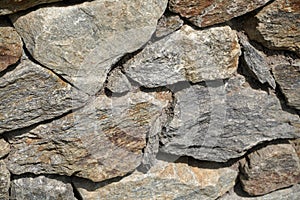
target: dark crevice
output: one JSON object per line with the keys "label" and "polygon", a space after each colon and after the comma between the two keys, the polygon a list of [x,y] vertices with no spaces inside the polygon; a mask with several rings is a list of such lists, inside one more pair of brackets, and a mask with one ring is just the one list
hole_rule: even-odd
{"label": "dark crevice", "polygon": [[71,182],[72,187],[73,189],[73,193],[76,199],[79,200],[83,200],[83,198],[80,193],[75,186],[73,182]]}

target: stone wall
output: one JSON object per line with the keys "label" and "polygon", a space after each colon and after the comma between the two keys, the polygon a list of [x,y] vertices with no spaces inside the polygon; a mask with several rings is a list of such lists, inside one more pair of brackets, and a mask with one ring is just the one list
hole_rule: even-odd
{"label": "stone wall", "polygon": [[300,64],[300,0],[132,0],[74,0],[70,1],[54,0],[24,1],[2,0],[0,7],[0,199],[32,200],[57,199],[105,199],[109,200],[130,199],[158,200],[201,199],[237,200],[300,199]]}

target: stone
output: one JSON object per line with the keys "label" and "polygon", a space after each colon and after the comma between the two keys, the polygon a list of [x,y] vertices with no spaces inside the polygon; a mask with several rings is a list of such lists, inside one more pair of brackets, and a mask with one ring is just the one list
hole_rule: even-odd
{"label": "stone", "polygon": [[0,5],[0,15],[5,15],[10,14],[23,10],[42,4],[56,2],[61,1],[63,0],[1,0]]}
{"label": "stone", "polygon": [[245,191],[250,195],[254,196],[259,195],[263,195],[281,188],[284,188],[296,184],[300,182],[300,165],[299,158],[295,150],[292,145],[288,143],[289,144],[283,144],[269,145],[263,148],[253,152],[248,155],[245,161],[245,158],[241,163],[241,169],[240,178],[243,189]]}
{"label": "stone", "polygon": [[288,105],[297,109],[300,110],[300,58],[297,62],[290,64],[280,64],[273,67],[272,71],[276,81],[279,84],[280,88],[284,95],[286,99]]}
{"label": "stone", "polygon": [[159,19],[156,30],[155,35],[158,38],[160,38],[170,34],[179,29],[182,27],[184,22],[183,21],[178,15],[174,15],[166,14]]}
{"label": "stone", "polygon": [[9,66],[16,63],[21,57],[22,55],[22,45],[23,47],[22,41],[20,37],[14,28],[9,25],[9,23],[2,18],[0,18],[0,72],[4,70]]}
{"label": "stone", "polygon": [[36,177],[25,177],[19,178],[12,180],[11,195],[12,199],[19,200],[42,200],[40,199],[47,200],[57,199],[72,200],[76,200],[73,193],[73,189],[71,183],[67,183],[67,178],[60,177],[46,176],[40,176]]}
{"label": "stone", "polygon": [[0,160],[0,199],[3,200],[9,200],[9,195],[10,179],[10,174],[7,168],[6,167],[5,162],[4,164],[3,160]]}
{"label": "stone", "polygon": [[175,93],[175,100],[174,117],[167,127],[165,132],[161,136],[161,151],[180,156],[191,156],[197,159],[210,161],[223,162],[242,156],[250,149],[260,143],[277,139],[282,139],[299,138],[300,134],[300,123],[299,116],[282,110],[280,102],[274,93],[252,88],[245,80],[244,76],[238,75],[224,82],[222,80],[216,81],[206,82],[206,86],[201,84],[193,85]]}
{"label": "stone", "polygon": [[116,177],[125,175],[137,168],[141,163],[143,154],[142,150],[146,147],[146,137],[152,125],[161,114],[167,105],[171,94],[135,92],[132,92],[120,97],[109,97],[101,95],[92,100],[88,105],[62,118],[53,121],[47,124],[40,125],[22,134],[10,134],[8,140],[11,145],[11,151],[6,161],[9,170],[14,174],[22,174],[26,172],[36,174],[56,174],[81,177],[97,182]]}
{"label": "stone", "polygon": [[34,63],[29,60],[25,59],[13,70],[8,72],[1,77],[0,82],[0,133],[30,126],[39,122],[57,117],[74,109],[83,106],[88,97],[87,95],[79,91],[59,78],[59,77],[49,70],[42,67]]}
{"label": "stone", "polygon": [[220,198],[219,200],[279,200],[277,199],[284,200],[299,200],[300,196],[300,186],[299,184],[297,185],[292,186],[294,187],[286,188],[281,190],[275,191],[271,193],[262,196],[254,197],[247,197],[241,196],[236,193],[233,191],[231,191]]}
{"label": "stone", "polygon": [[271,0],[210,0],[206,1],[194,0],[169,0],[169,8],[172,12],[179,13],[182,17],[186,18],[195,25],[199,27],[204,27],[228,21],[233,18],[237,17],[254,10],[264,5]]}
{"label": "stone", "polygon": [[276,83],[270,71],[270,68],[268,64],[266,55],[262,52],[259,51],[252,46],[249,42],[247,36],[242,33],[238,34],[243,51],[243,56],[245,63],[245,65],[248,69],[259,82],[263,83],[261,84],[268,83],[274,90],[276,87]]}
{"label": "stone", "polygon": [[78,180],[80,181],[74,181],[74,185],[84,199],[109,199],[113,200],[124,199],[156,200],[173,199],[201,199],[210,200],[215,199],[223,194],[234,186],[237,175],[237,171],[230,168],[223,168],[213,169],[201,168],[201,166],[195,162],[192,166],[185,163],[169,163],[165,161],[157,160],[156,165],[150,169],[150,171],[146,174],[137,171],[119,181],[104,185],[100,183],[94,183]]}
{"label": "stone", "polygon": [[124,75],[120,69],[115,69],[117,70],[113,70],[109,75],[107,81],[108,81],[106,86],[111,92],[116,93],[124,93],[130,91],[132,88],[130,81],[128,79],[125,74]]}
{"label": "stone", "polygon": [[124,71],[126,75],[143,86],[148,87],[155,87],[168,85],[183,81],[189,81],[195,83],[208,80],[221,79],[225,79],[230,77],[236,72],[238,64],[238,60],[240,53],[240,48],[236,33],[228,26],[211,28],[204,30],[196,30],[185,24],[181,29],[166,37],[152,44],[147,46],[138,54],[126,63],[124,65]]}
{"label": "stone", "polygon": [[261,43],[265,46],[271,49],[277,49],[293,51],[300,55],[300,7],[299,0],[275,0],[270,4],[266,6],[260,11],[252,19],[248,19],[246,24],[245,29],[250,38],[257,41]]}
{"label": "stone", "polygon": [[0,139],[0,158],[2,158],[7,155],[10,151],[10,147],[9,143],[7,143],[4,139]]}
{"label": "stone", "polygon": [[11,17],[12,21],[18,32],[24,40],[29,52],[38,62],[59,74],[82,90],[89,94],[93,95],[101,89],[111,68],[123,55],[136,51],[148,42],[155,31],[158,19],[161,17],[167,5],[167,0],[156,0],[144,1],[134,0],[130,1],[108,0],[97,0],[85,2],[80,4],[65,7],[46,7],[38,9],[22,16],[18,15]]}

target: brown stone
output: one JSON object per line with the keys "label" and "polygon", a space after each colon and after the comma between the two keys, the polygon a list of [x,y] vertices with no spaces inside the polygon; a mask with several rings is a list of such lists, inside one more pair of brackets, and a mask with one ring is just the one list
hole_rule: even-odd
{"label": "brown stone", "polygon": [[7,155],[10,151],[10,147],[9,143],[7,143],[4,139],[0,139],[0,158],[1,158]]}
{"label": "brown stone", "polygon": [[159,38],[167,35],[170,34],[175,31],[179,29],[183,24],[184,23],[182,19],[177,15],[169,15],[165,14],[160,18],[158,22],[157,27],[155,34],[155,36]]}

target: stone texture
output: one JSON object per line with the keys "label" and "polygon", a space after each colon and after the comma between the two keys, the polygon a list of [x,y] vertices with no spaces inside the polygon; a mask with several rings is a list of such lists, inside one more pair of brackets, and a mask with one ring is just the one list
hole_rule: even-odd
{"label": "stone texture", "polygon": [[177,13],[186,18],[190,21],[195,25],[200,27],[204,27],[220,23],[225,22],[235,17],[239,16],[256,9],[266,4],[269,0],[209,0],[205,1],[195,0],[169,0],[169,9],[174,12]]}
{"label": "stone texture", "polygon": [[82,106],[87,99],[87,95],[84,94],[73,88],[50,71],[26,59],[25,59],[12,71],[8,72],[1,77],[0,82],[0,133],[26,127],[33,124],[59,116],[73,109]]}
{"label": "stone texture", "polygon": [[224,196],[219,199],[220,200],[280,200],[299,200],[300,196],[300,185],[295,185],[295,186],[288,188],[280,190],[267,194],[263,196],[253,197],[247,197],[241,196],[234,192],[235,191],[229,191],[231,192],[224,195]]}
{"label": "stone texture", "polygon": [[0,158],[1,158],[7,155],[10,151],[10,147],[9,143],[7,143],[4,139],[0,139]]}
{"label": "stone texture", "polygon": [[275,66],[274,66],[272,71],[275,78],[275,79],[279,85],[281,90],[286,98],[287,102],[288,105],[300,110],[300,58],[297,62],[290,64],[282,64]]}
{"label": "stone texture", "polygon": [[269,145],[265,147],[247,155],[247,161],[244,159],[241,163],[241,169],[240,178],[244,191],[251,195],[263,195],[281,188],[284,188],[297,183],[300,182],[300,165],[299,158],[295,150],[291,144],[279,144],[275,145]]}
{"label": "stone texture", "polygon": [[190,81],[194,83],[202,81],[227,78],[231,76],[235,73],[238,65],[238,58],[240,54],[240,48],[235,31],[233,31],[229,26],[221,27],[217,27],[199,31],[185,25],[181,29],[170,35],[152,44],[147,46],[138,54],[124,65],[124,70],[125,74],[143,86],[148,87],[154,87],[172,84],[182,81]]}
{"label": "stone texture", "polygon": [[14,64],[21,58],[22,54],[22,41],[20,37],[14,28],[10,26],[8,22],[4,19],[0,17],[0,72],[4,70],[10,65]]}
{"label": "stone texture", "polygon": [[3,200],[9,200],[9,195],[10,179],[10,174],[6,167],[5,163],[1,160],[0,161],[0,199]]}
{"label": "stone texture", "polygon": [[31,55],[39,62],[58,73],[78,87],[90,94],[94,94],[102,88],[108,72],[113,64],[117,62],[120,57],[127,53],[133,52],[142,47],[150,39],[156,28],[157,21],[163,13],[167,5],[167,0],[156,0],[144,1],[134,0],[130,1],[108,0],[97,0],[67,7],[45,7],[21,16],[16,16],[12,17],[13,23],[19,33],[22,37]]}
{"label": "stone texture", "polygon": [[115,69],[110,73],[108,77],[108,81],[106,86],[111,92],[116,93],[122,93],[130,91],[132,87],[131,88],[131,84],[125,74],[124,75],[120,69]]}
{"label": "stone texture", "polygon": [[183,21],[179,16],[175,15],[171,15],[165,14],[159,19],[156,30],[155,35],[158,38],[168,35],[177,30],[181,28],[184,22]]}
{"label": "stone texture", "polygon": [[259,51],[252,46],[249,42],[247,36],[242,33],[238,34],[243,51],[243,56],[245,63],[245,65],[248,69],[253,75],[254,77],[262,83],[268,83],[274,90],[276,87],[276,83],[270,71],[270,68],[267,61],[266,55],[262,52]]}
{"label": "stone texture", "polygon": [[200,85],[194,85],[175,93],[176,104],[174,110],[174,117],[166,129],[165,133],[161,135],[161,141],[164,145],[160,149],[165,152],[177,155],[188,155],[200,160],[207,160],[211,161],[224,162],[230,159],[239,157],[245,154],[247,150],[264,141],[268,141],[281,138],[297,138],[300,136],[299,125],[299,116],[283,111],[279,100],[275,94],[264,91],[251,88],[243,76],[237,75],[226,82],[220,81],[206,82],[207,87]]}
{"label": "stone texture", "polygon": [[1,0],[0,3],[0,15],[5,15],[14,13],[18,11],[25,10],[34,6],[42,4],[56,2],[61,1],[63,0]]}
{"label": "stone texture", "polygon": [[293,51],[300,55],[300,7],[299,0],[275,0],[274,2],[268,5],[262,9],[259,13],[255,15],[253,19],[248,19],[245,28],[247,32],[251,39],[256,40],[264,45],[269,48],[274,49],[280,49]]}
{"label": "stone texture", "polygon": [[28,172],[36,174],[42,174],[46,173],[51,174],[72,175],[89,179],[93,181],[101,181],[119,176],[122,176],[132,171],[141,164],[142,156],[142,151],[145,147],[146,143],[146,137],[155,120],[161,115],[163,108],[167,106],[170,94],[150,93],[136,92],[138,93],[129,93],[121,97],[108,97],[101,95],[93,100],[90,104],[79,110],[62,118],[47,124],[40,125],[23,134],[11,134],[8,140],[11,145],[11,152],[6,160],[8,168],[15,174],[20,174]]}
{"label": "stone texture", "polygon": [[71,184],[67,182],[66,178],[40,176],[36,177],[26,177],[14,179],[12,182],[11,193],[12,199],[19,200],[61,200],[76,200],[73,193],[73,189]]}
{"label": "stone texture", "polygon": [[101,184],[96,184],[79,181],[74,182],[75,186],[83,198],[84,199],[109,199],[113,200],[124,199],[159,200],[172,199],[199,199],[204,200],[215,199],[219,196],[224,194],[227,191],[234,186],[237,173],[235,170],[228,168],[210,169],[202,168],[194,162],[192,166],[185,163],[170,163],[163,161],[157,161],[155,166],[146,174],[137,171],[117,182],[102,186]]}

